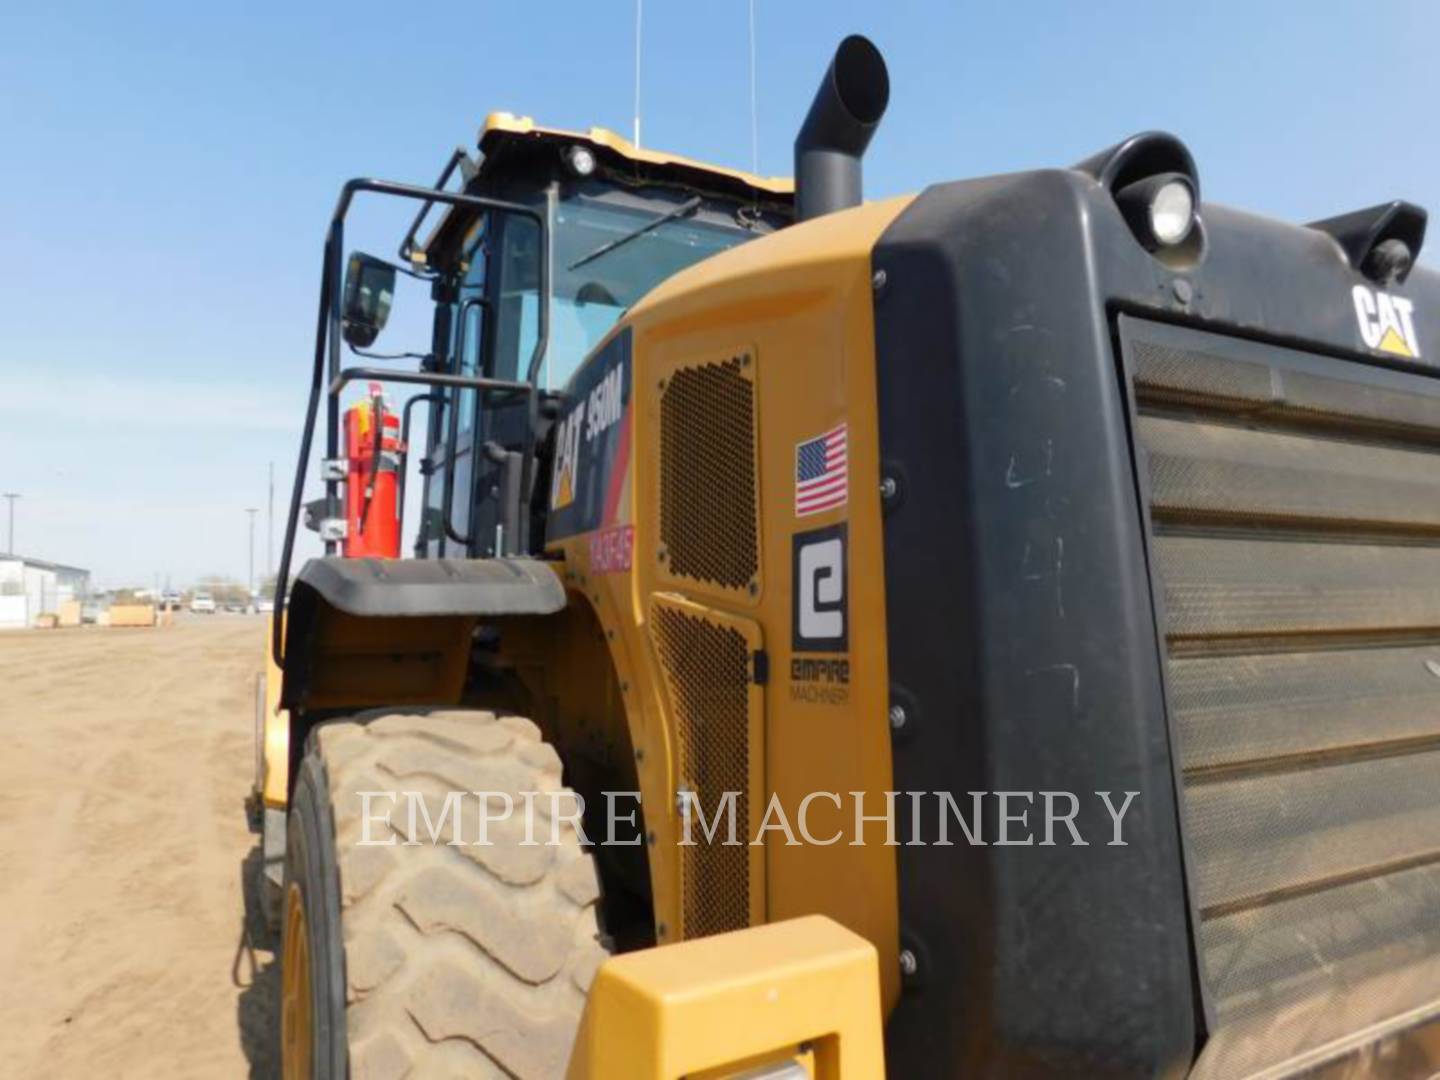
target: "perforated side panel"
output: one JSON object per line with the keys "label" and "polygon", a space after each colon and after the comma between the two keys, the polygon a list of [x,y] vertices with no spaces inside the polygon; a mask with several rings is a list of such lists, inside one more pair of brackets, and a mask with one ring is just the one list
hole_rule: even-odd
{"label": "perforated side panel", "polygon": [[750,814],[750,652],[745,637],[735,629],[657,600],[652,609],[652,630],[665,675],[676,722],[679,766],[682,788],[695,792],[707,820],[714,819],[728,793],[735,793],[736,846],[726,846],[727,828],[723,823],[713,842],[707,842],[698,820],[692,828],[693,846],[682,847],[683,934],[687,939],[743,928],[749,924],[750,852],[748,846]]}
{"label": "perforated side panel", "polygon": [[755,387],[748,373],[751,357],[742,354],[723,361],[679,368],[665,381],[660,397],[660,543],[669,574],[728,589],[748,591],[759,573],[758,513],[755,458]]}
{"label": "perforated side panel", "polygon": [[1153,526],[1152,563],[1167,645],[1167,691],[1183,779],[1182,810],[1203,982],[1217,1018],[1193,1075],[1214,1078],[1293,1073],[1327,1062],[1366,1075],[1430,1075],[1435,1041],[1418,1035],[1440,1012],[1440,389],[1431,378],[1379,374],[1336,360],[1122,319],[1122,336],[1140,415],[1136,429]]}

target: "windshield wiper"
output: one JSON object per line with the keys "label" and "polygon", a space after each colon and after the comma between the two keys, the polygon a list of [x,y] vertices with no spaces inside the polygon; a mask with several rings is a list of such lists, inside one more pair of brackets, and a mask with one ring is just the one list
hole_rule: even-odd
{"label": "windshield wiper", "polygon": [[677,206],[666,213],[630,232],[600,246],[568,266],[568,270],[572,271],[593,261],[671,221],[694,212],[701,205],[702,199],[696,196]]}

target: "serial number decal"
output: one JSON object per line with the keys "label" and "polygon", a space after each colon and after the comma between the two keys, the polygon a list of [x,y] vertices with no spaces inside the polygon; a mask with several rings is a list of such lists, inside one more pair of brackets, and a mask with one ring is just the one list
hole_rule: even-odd
{"label": "serial number decal", "polygon": [[602,574],[629,571],[632,567],[634,536],[633,526],[627,525],[597,531],[591,536],[589,550],[589,565],[591,573]]}

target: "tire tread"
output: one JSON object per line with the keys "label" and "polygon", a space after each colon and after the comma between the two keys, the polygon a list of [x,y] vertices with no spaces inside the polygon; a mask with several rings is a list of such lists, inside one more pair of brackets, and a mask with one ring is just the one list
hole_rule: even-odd
{"label": "tire tread", "polygon": [[[521,717],[449,709],[441,710],[376,710],[317,728],[315,742],[327,768],[335,830],[346,966],[346,1015],[352,1075],[358,1080],[385,1080],[401,1076],[502,1075],[538,1080],[563,1076],[590,982],[606,953],[596,920],[599,889],[594,863],[568,821],[559,826],[559,846],[548,846],[550,819],[542,812],[535,828],[540,847],[516,847],[523,830],[491,825],[492,847],[473,846],[475,828],[462,830],[463,847],[423,842],[407,846],[404,805],[395,807],[394,846],[361,846],[361,790],[423,791],[433,821],[446,791],[562,792],[560,760],[533,723]],[[371,839],[386,838],[382,801],[371,805]],[[473,825],[475,799],[463,799]]]}

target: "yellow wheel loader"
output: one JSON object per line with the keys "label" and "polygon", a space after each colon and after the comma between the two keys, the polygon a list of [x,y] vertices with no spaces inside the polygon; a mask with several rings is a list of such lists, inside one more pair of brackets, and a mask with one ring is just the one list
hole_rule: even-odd
{"label": "yellow wheel loader", "polygon": [[[917,195],[863,203],[860,159],[888,103],[889,76],[873,44],[854,36],[842,42],[797,137],[793,184],[641,149],[605,129],[566,133],[498,113],[430,188],[360,179],[345,185],[325,242],[312,382],[259,701],[255,827],[264,833],[270,915],[281,929],[283,1059],[286,1077],[768,1078],[1431,1075],[1440,1060],[1440,275],[1416,266],[1427,215],[1402,200],[1299,227],[1202,202],[1198,163],[1175,136],[1145,132],[1071,167],[936,184]],[[361,382],[412,388],[398,438],[366,457],[424,483],[412,557],[345,556],[372,503],[354,512],[354,448],[342,443],[341,396]],[[422,280],[434,297],[433,336],[419,362],[368,362],[396,291],[397,273]],[[393,262],[345,249],[345,223],[353,201],[410,199],[417,215]],[[291,576],[302,517],[327,547]]]}

